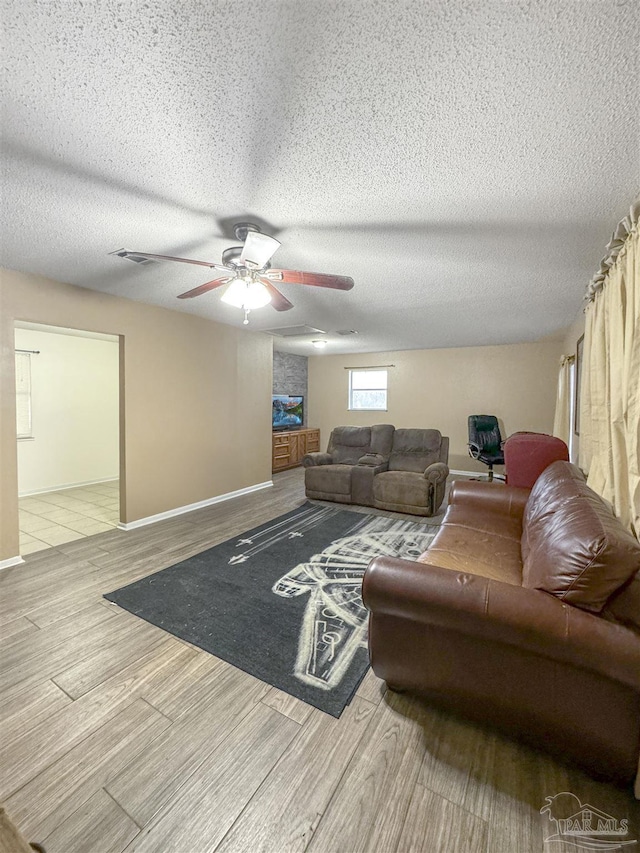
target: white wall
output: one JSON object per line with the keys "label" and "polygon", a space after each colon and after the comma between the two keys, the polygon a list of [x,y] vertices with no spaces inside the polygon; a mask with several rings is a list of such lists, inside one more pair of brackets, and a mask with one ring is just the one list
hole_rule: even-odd
{"label": "white wall", "polygon": [[41,354],[31,355],[32,407],[33,440],[18,440],[18,482],[21,495],[77,484],[117,478],[119,474],[119,347],[117,341],[105,340],[18,328],[15,332],[16,349],[39,350]]}

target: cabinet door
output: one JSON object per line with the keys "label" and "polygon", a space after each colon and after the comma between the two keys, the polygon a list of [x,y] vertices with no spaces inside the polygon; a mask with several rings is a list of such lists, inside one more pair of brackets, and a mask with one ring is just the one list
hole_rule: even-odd
{"label": "cabinet door", "polygon": [[289,435],[290,442],[289,449],[289,465],[296,465],[301,461],[300,448],[305,446],[300,433],[294,432]]}
{"label": "cabinet door", "polygon": [[306,453],[319,452],[320,448],[320,431],[316,429],[308,430],[306,436]]}

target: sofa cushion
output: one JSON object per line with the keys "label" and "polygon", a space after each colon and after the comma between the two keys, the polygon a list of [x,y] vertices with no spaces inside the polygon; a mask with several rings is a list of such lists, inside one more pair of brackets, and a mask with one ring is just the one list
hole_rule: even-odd
{"label": "sofa cushion", "polygon": [[373,482],[374,499],[378,503],[400,505],[427,506],[429,498],[429,483],[421,473],[411,473],[404,471],[387,471],[376,475]]}
{"label": "sofa cushion", "polygon": [[[522,524],[520,518],[489,510],[483,510],[477,507],[465,505],[464,503],[451,503],[447,509],[444,521],[446,525],[453,524],[458,525],[484,533],[489,533],[509,538],[516,541],[520,547]],[[499,485],[495,488],[504,488]]]}
{"label": "sofa cushion", "polygon": [[[565,490],[565,500],[546,516],[542,525],[540,517],[530,526],[528,539],[529,549],[523,565],[523,586],[546,591],[573,605],[589,611],[600,612],[611,595],[640,570],[640,543],[620,523],[602,500],[589,489],[590,494],[576,494],[570,497]],[[578,481],[577,490],[581,491],[582,487]]]}
{"label": "sofa cushion", "polygon": [[609,619],[620,623],[628,627],[640,632],[640,571],[611,597],[603,611],[602,615]]}
{"label": "sofa cushion", "polygon": [[472,574],[519,586],[522,584],[522,569],[520,557],[520,545],[518,540],[453,524],[443,523],[427,551],[417,561],[427,565],[436,565],[450,570]]}
{"label": "sofa cushion", "polygon": [[334,428],[331,434],[328,450],[336,464],[357,464],[358,460],[370,450],[371,442],[371,427],[364,427],[343,426]]}
{"label": "sofa cushion", "polygon": [[585,478],[579,468],[565,461],[557,461],[548,466],[537,479],[531,491],[523,514],[522,535],[522,559],[525,563],[530,550],[540,536],[544,537],[546,522],[565,501],[581,496],[597,497],[593,491],[587,486]]}
{"label": "sofa cushion", "polygon": [[351,491],[352,465],[335,464],[323,466],[310,467],[305,469],[305,487],[307,492],[320,493],[324,496],[337,495],[350,495]]}
{"label": "sofa cushion", "polygon": [[422,474],[430,464],[441,461],[441,454],[442,434],[436,429],[396,429],[393,438],[393,444],[389,462],[389,471],[404,471]]}

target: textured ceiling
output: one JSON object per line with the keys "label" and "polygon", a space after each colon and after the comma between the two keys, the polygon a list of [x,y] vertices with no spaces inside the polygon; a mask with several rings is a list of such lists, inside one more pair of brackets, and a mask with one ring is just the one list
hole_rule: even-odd
{"label": "textured ceiling", "polygon": [[[350,275],[357,284],[350,293],[282,285],[295,309],[281,314],[268,307],[252,312],[250,330],[306,324],[328,331],[328,352],[374,351],[530,341],[557,334],[577,316],[584,290],[603,253],[604,245],[638,189],[638,70],[639,5],[631,0],[538,0],[534,2],[339,0],[170,1],[1,0],[5,30],[4,163],[1,265],[241,326],[242,312],[220,303],[218,292],[180,303],[175,295],[212,277],[206,269],[161,263],[140,266],[107,254],[121,248],[219,261],[222,250],[238,242],[228,238],[228,222],[254,215],[282,242],[273,266]],[[312,351],[308,339],[277,339],[276,348],[306,354]],[[357,337],[336,336],[344,328],[358,329]]]}

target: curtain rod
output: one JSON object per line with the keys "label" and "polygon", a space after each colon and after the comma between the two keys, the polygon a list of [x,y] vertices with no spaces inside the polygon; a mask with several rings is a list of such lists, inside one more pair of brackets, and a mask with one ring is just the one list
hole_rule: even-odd
{"label": "curtain rod", "polygon": [[32,350],[19,349],[15,349],[15,352],[24,353],[36,354],[40,354],[40,351]]}
{"label": "curtain rod", "polygon": [[383,364],[385,365],[362,366],[347,366],[343,369],[365,370],[372,369],[389,368],[393,368],[396,366],[393,364]]}

